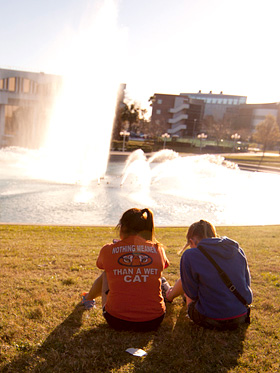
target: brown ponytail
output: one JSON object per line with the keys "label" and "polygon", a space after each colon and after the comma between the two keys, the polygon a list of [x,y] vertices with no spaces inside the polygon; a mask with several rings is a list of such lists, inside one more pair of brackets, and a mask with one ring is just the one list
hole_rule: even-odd
{"label": "brown ponytail", "polygon": [[138,235],[144,238],[144,239],[153,241],[155,240],[154,235],[154,223],[153,214],[151,210],[147,208],[141,210],[137,208],[133,208],[126,211],[122,216],[118,224],[117,228],[119,228],[125,236],[134,235]]}

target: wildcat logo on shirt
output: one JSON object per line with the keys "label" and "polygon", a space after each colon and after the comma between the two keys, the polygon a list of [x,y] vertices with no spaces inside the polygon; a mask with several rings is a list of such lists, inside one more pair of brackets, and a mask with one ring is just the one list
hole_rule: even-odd
{"label": "wildcat logo on shirt", "polygon": [[128,253],[130,254],[125,254],[120,257],[119,256],[118,263],[123,266],[134,267],[140,267],[150,265],[153,261],[151,257],[149,255],[141,253]]}

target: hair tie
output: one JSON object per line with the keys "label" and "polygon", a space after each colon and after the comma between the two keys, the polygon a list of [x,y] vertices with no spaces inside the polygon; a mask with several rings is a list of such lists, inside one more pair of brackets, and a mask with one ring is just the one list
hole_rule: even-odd
{"label": "hair tie", "polygon": [[141,216],[142,216],[146,219],[147,219],[149,214],[149,210],[146,208],[145,208],[141,210]]}

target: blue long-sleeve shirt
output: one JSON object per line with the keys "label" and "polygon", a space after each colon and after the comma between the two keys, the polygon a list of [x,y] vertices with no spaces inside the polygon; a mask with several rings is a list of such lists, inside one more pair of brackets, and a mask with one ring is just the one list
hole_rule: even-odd
{"label": "blue long-sleeve shirt", "polygon": [[[238,316],[246,312],[246,308],[227,287],[222,280],[218,272],[211,262],[196,248],[192,248],[185,251],[182,256],[180,266],[180,270],[183,289],[187,296],[193,300],[197,301],[196,306],[197,310],[202,314],[210,318],[219,319],[224,319]],[[217,238],[210,238],[201,240],[199,244],[206,250],[229,277],[240,294],[244,297],[249,305],[252,301],[252,292],[250,288],[250,272],[245,254],[236,242],[226,237],[221,237]]]}

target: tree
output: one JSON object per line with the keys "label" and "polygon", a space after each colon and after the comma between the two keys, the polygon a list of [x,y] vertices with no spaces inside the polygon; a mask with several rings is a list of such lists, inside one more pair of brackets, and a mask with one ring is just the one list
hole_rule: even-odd
{"label": "tree", "polygon": [[270,114],[266,116],[265,120],[259,123],[256,127],[256,129],[253,135],[253,139],[257,142],[261,144],[262,144],[263,156],[264,156],[265,151],[268,149],[272,149],[280,139],[280,132],[279,127],[276,121],[276,118],[272,115]]}
{"label": "tree", "polygon": [[147,134],[149,129],[150,121],[146,118],[147,114],[147,110],[141,108],[139,104],[135,102],[131,103],[127,103],[120,101],[117,105],[115,118],[113,130],[113,134],[112,139],[116,140],[120,138],[120,133],[122,130],[126,130],[130,132],[138,133],[141,132]]}
{"label": "tree", "polygon": [[144,109],[140,108],[139,122],[138,129],[141,133],[146,134],[148,134],[149,130],[150,121],[151,120],[147,119],[147,109]]}
{"label": "tree", "polygon": [[148,135],[155,138],[159,137],[168,130],[167,122],[164,115],[161,115],[159,118],[154,121],[152,121],[150,120],[148,128]]}
{"label": "tree", "polygon": [[226,118],[218,120],[214,120],[213,116],[208,115],[205,119],[203,123],[207,130],[208,135],[216,139],[217,145],[219,145],[220,140],[230,136],[232,130],[231,129],[231,122],[230,120]]}
{"label": "tree", "polygon": [[129,124],[128,128],[126,128],[130,131],[137,131],[138,124],[139,120],[139,113],[140,109],[136,103],[131,103],[133,104],[128,105],[125,103],[122,109],[121,116],[122,123],[123,122],[128,122]]}
{"label": "tree", "polygon": [[249,140],[252,134],[253,130],[253,128],[251,120],[248,120],[246,116],[242,115],[240,115],[240,110],[238,106],[233,105],[233,107],[227,108],[226,112],[224,116],[224,120],[228,121],[231,123],[230,134],[238,133],[244,141],[245,140]]}

